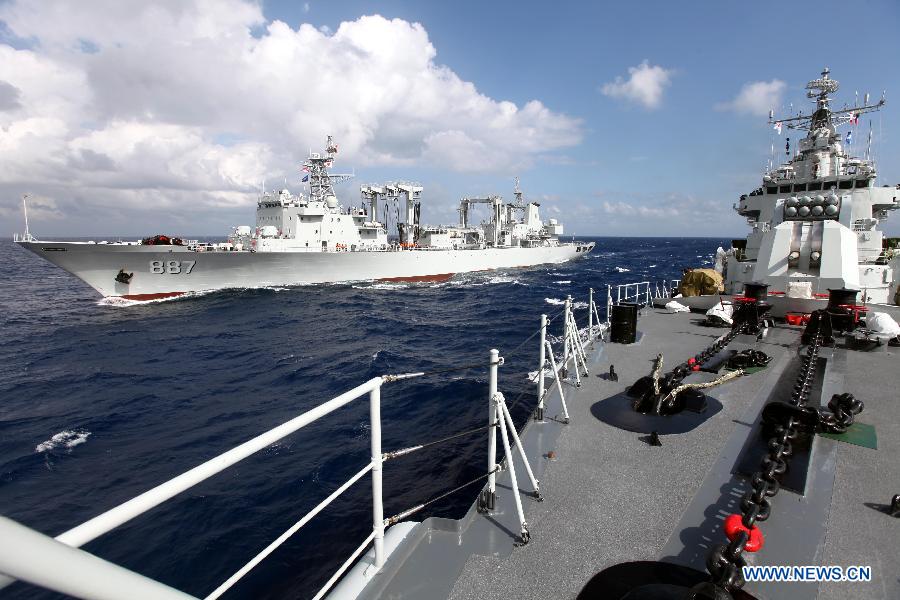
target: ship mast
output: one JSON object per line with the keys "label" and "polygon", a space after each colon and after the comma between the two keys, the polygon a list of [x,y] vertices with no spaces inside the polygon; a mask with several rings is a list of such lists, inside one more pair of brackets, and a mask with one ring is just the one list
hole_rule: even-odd
{"label": "ship mast", "polygon": [[354,176],[350,174],[331,174],[327,171],[333,166],[334,159],[338,151],[338,146],[329,134],[326,143],[326,152],[324,156],[319,153],[311,153],[303,165],[303,170],[308,172],[310,191],[310,199],[314,201],[325,201],[329,198],[335,198],[334,183],[347,180]]}
{"label": "ship mast", "polygon": [[862,114],[879,110],[885,103],[884,93],[879,102],[869,105],[864,102],[863,106],[848,107],[840,110],[830,110],[830,103],[831,99],[829,95],[839,90],[839,81],[830,78],[830,70],[826,67],[822,72],[820,78],[808,82],[806,86],[807,97],[816,101],[816,110],[810,115],[801,114],[795,117],[783,119],[775,119],[772,113],[768,122],[772,125],[783,124],[790,129],[807,131],[811,133],[823,128],[833,130],[837,127],[850,122],[857,118]]}

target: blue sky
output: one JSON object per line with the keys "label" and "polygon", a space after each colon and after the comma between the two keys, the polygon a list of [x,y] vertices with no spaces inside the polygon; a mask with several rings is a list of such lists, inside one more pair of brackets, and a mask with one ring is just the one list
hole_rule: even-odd
{"label": "blue sky", "polygon": [[[8,2],[0,5],[4,44],[20,63],[28,51],[49,63],[81,67],[90,95],[60,100],[73,107],[59,151],[71,153],[65,167],[83,166],[70,180],[115,164],[128,181],[109,175],[86,177],[80,186],[44,185],[49,167],[42,158],[30,165],[18,150],[16,169],[0,170],[0,228],[21,229],[14,202],[27,187],[37,196],[36,221],[49,234],[142,234],[147,226],[180,233],[216,234],[231,224],[251,221],[253,178],[297,179],[291,169],[327,130],[347,140],[341,168],[355,168],[357,180],[341,188],[346,203],[356,200],[358,183],[411,178],[425,185],[425,221],[451,221],[453,204],[461,195],[500,193],[511,196],[512,178],[518,174],[527,196],[541,200],[547,216],[559,217],[571,233],[587,235],[743,235],[746,225],[730,208],[740,195],[758,186],[774,138],[761,103],[767,98],[807,108],[802,87],[827,65],[841,84],[837,104],[869,91],[876,100],[885,89],[888,105],[873,117],[880,184],[900,184],[900,36],[900,3],[885,1],[850,4],[834,2],[677,3],[385,2],[264,2],[261,17],[235,0],[229,10],[197,10],[189,36],[183,69],[177,60],[165,71],[141,73],[145,65],[176,56],[152,41],[154,21],[128,38],[116,39],[100,28],[116,27],[116,14],[80,23],[51,2],[39,11]],[[246,27],[259,40],[278,38],[278,20],[296,52],[293,61],[255,51],[253,73],[265,72],[291,93],[292,102],[274,101],[278,86],[212,117],[219,107],[202,97],[246,97],[254,88],[234,85],[230,63],[216,64],[208,35],[226,45]],[[340,54],[344,46],[327,44],[351,30],[354,41],[383,56],[377,65],[340,73],[341,57],[328,57],[330,68],[291,80],[301,61],[325,61],[316,51]],[[489,105],[461,108],[452,120],[425,106],[433,97],[402,78],[421,72],[412,61],[426,60],[435,95],[450,89],[460,105],[486,98]],[[55,89],[28,91],[26,78],[10,66],[0,82],[12,80],[20,112],[29,98],[62,93]],[[504,132],[495,127],[502,101],[514,102],[518,111]],[[407,122],[384,103],[410,101],[422,110]],[[182,144],[184,139],[197,139],[176,156],[158,148]],[[884,229],[900,235],[900,215],[893,215]],[[378,108],[367,112],[370,95],[380,95]],[[634,72],[648,86],[628,86]],[[861,150],[866,131],[859,131],[854,150]],[[365,15],[380,15],[389,21],[360,20]],[[476,148],[469,163],[460,148]],[[143,67],[123,74],[132,59]],[[209,171],[196,171],[190,161],[210,166]],[[329,107],[329,89],[342,111]],[[150,159],[133,149],[153,147]],[[199,25],[216,30],[196,36]],[[783,136],[774,143],[783,158]],[[434,55],[421,60],[430,42]],[[370,80],[364,72],[383,68]],[[447,84],[442,68],[456,78]],[[316,28],[302,34],[304,22]],[[146,34],[145,46],[133,39]]]}

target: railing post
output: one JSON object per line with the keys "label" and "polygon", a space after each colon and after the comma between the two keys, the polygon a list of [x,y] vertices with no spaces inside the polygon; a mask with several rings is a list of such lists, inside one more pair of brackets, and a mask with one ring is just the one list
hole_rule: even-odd
{"label": "railing post", "polygon": [[497,349],[490,350],[489,377],[489,425],[488,448],[488,481],[486,493],[483,505],[487,510],[493,510],[495,506],[496,494],[496,445],[497,407],[494,397],[498,389],[498,373],[499,353]]}
{"label": "railing post", "polygon": [[537,378],[537,387],[538,405],[535,414],[535,420],[539,421],[543,421],[544,417],[544,400],[545,386],[544,367],[546,360],[546,344],[547,314],[541,314],[540,339],[539,368]]}
{"label": "railing post", "polygon": [[610,285],[607,285],[607,291],[606,314],[606,324],[610,326],[611,308],[612,304],[611,287]]}
{"label": "railing post", "polygon": [[592,336],[593,326],[593,292],[594,292],[593,288],[589,288],[588,318],[588,330],[589,340]]}
{"label": "railing post", "polygon": [[564,379],[568,377],[568,365],[570,353],[569,342],[569,322],[572,304],[572,296],[568,295],[566,300],[564,312],[563,345],[563,356],[562,367],[560,376]]}
{"label": "railing post", "polygon": [[383,458],[381,442],[380,395],[380,384],[370,391],[370,421],[372,465],[373,524],[374,534],[375,568],[380,570],[385,563],[384,548],[384,524],[382,486],[382,470]]}

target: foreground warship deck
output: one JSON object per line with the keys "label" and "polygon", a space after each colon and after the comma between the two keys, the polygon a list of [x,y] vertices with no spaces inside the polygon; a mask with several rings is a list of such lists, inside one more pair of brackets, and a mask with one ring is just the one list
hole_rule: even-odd
{"label": "foreground warship deck", "polygon": [[[541,405],[518,436],[503,398],[503,360],[494,349],[488,362],[490,426],[456,435],[488,432],[486,478],[494,472],[496,496],[491,502],[491,479],[463,519],[428,518],[420,523],[407,520],[429,504],[466,484],[385,520],[381,473],[383,463],[431,444],[384,453],[381,447],[381,386],[427,373],[388,375],[374,378],[52,539],[0,516],[0,589],[15,578],[82,598],[187,600],[194,597],[78,549],[83,545],[360,397],[370,398],[372,459],[363,468],[205,598],[217,599],[351,485],[371,473],[373,525],[372,532],[314,598],[335,598],[553,598],[666,599],[897,598],[900,594],[900,556],[894,551],[900,512],[900,462],[900,410],[896,395],[898,348],[883,341],[857,350],[847,346],[862,330],[848,304],[834,304],[811,315],[829,326],[794,327],[766,319],[765,285],[759,295],[738,299],[733,328],[708,327],[702,314],[653,309],[646,290],[639,318],[637,304],[614,307],[608,290],[606,308],[632,308],[638,329],[634,343],[617,343],[617,317],[604,324],[589,319],[585,330],[576,325],[570,297],[562,314],[562,357],[552,347],[544,315],[540,338],[550,364],[547,387],[536,377]],[[839,414],[827,400],[849,391],[866,405],[847,434],[803,435],[801,421],[773,420],[798,432],[778,493],[770,494],[770,517],[755,520],[766,542],[754,553],[744,532],[725,538],[724,523],[748,514],[745,495],[760,487],[752,480],[774,439],[757,429],[764,414],[786,397],[800,374],[810,383],[796,407],[816,416],[817,427]],[[866,581],[725,583],[706,572],[709,557],[737,540],[748,566],[866,567],[871,576]],[[657,398],[679,399],[681,383],[719,382],[682,412],[634,411],[636,383],[662,371],[658,355],[679,366],[658,380]],[[711,365],[723,353],[753,349],[770,357],[766,367],[721,377]],[[718,582],[713,594],[692,595],[692,587]],[[898,316],[899,307],[882,305],[868,308]],[[818,347],[812,371],[801,361]],[[874,427],[877,436],[853,437],[868,425]],[[853,327],[838,328],[840,315],[849,316]],[[497,443],[499,467],[494,467],[491,436]],[[589,314],[598,317],[592,294],[587,305]],[[800,343],[815,328],[812,345]],[[696,366],[671,379],[686,364]]]}
{"label": "foreground warship deck", "polygon": [[[646,436],[601,422],[604,403],[618,402],[626,388],[648,372],[657,352],[676,360],[708,346],[722,331],[701,326],[702,315],[647,309],[639,322],[642,336],[635,345],[599,344],[590,356],[590,373],[580,388],[565,387],[571,423],[560,424],[558,396],[548,404],[545,422],[531,422],[521,437],[546,500],[539,503],[527,495],[527,484],[520,485],[531,536],[529,544],[514,548],[518,524],[510,496],[507,470],[498,481],[497,510],[483,515],[474,508],[459,522],[430,518],[408,535],[360,597],[474,599],[496,597],[537,598],[616,598],[640,581],[622,582],[622,588],[610,588],[610,580],[590,580],[607,568],[633,561],[660,561],[695,568],[700,581],[709,577],[704,567],[710,548],[726,540],[721,525],[727,514],[740,512],[740,498],[750,485],[731,472],[765,405],[796,357],[802,328],[782,325],[771,328],[763,341],[747,335],[739,336],[731,347],[756,347],[773,357],[768,368],[711,390],[710,412],[718,400],[722,408],[688,432],[661,436],[662,447],[648,445]],[[785,489],[773,499],[772,517],[760,526],[766,538],[765,546],[747,561],[759,565],[869,565],[873,569],[871,582],[748,583],[743,590],[757,598],[895,598],[900,596],[900,556],[896,552],[897,519],[885,513],[900,480],[900,409],[896,395],[898,350],[861,352],[837,348],[827,359],[822,396],[847,390],[866,402],[858,421],[877,425],[878,450],[816,436],[806,496]],[[619,382],[606,379],[609,364],[615,365]]]}

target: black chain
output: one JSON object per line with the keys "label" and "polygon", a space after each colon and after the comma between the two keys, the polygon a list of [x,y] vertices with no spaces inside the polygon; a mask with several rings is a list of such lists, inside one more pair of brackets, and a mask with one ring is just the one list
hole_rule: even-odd
{"label": "black chain", "polygon": [[834,394],[827,406],[831,414],[822,413],[820,416],[820,425],[823,430],[832,433],[845,433],[849,427],[853,424],[855,415],[859,414],[864,408],[863,402],[857,399],[850,393]]}
{"label": "black chain", "polygon": [[663,414],[672,409],[678,397],[670,394],[693,370],[696,365],[697,368],[729,345],[737,336],[743,334],[748,327],[748,322],[743,322],[735,326],[732,330],[718,338],[712,344],[689,359],[680,364],[659,378],[659,395],[654,394],[652,382],[652,377],[645,377],[640,379],[628,390],[628,394],[633,398],[632,406],[636,411],[644,413],[651,412],[658,414]]}
{"label": "black chain", "polygon": [[[744,586],[743,568],[747,563],[742,555],[750,538],[748,531],[754,528],[757,522],[765,522],[772,512],[770,498],[777,494],[780,488],[779,478],[788,470],[787,460],[793,455],[792,442],[798,437],[800,424],[793,416],[787,416],[783,422],[775,427],[774,434],[768,441],[768,455],[763,459],[761,467],[751,478],[752,489],[745,494],[741,501],[741,522],[746,529],[738,532],[730,543],[714,546],[707,559],[707,569],[712,577],[712,583],[727,594]],[[791,395],[790,405],[799,408],[804,407],[808,401],[817,367],[819,350],[823,340],[820,326],[810,340]],[[693,597],[708,593],[708,585],[694,587]]]}

